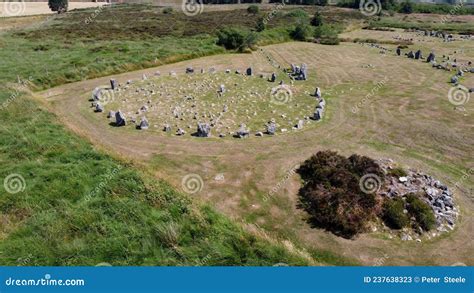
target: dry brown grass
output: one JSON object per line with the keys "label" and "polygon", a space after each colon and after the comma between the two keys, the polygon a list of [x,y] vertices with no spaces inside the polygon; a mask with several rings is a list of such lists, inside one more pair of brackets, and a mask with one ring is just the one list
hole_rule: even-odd
{"label": "dry brown grass", "polygon": [[[327,116],[317,127],[299,133],[243,140],[227,140],[172,137],[166,138],[144,132],[132,132],[110,127],[91,114],[87,100],[78,97],[89,94],[96,85],[107,83],[109,77],[66,85],[43,92],[39,96],[49,99],[52,108],[71,129],[88,138],[99,147],[136,161],[179,188],[183,176],[189,173],[198,173],[204,179],[204,189],[196,195],[234,218],[257,224],[271,234],[303,244],[306,249],[319,248],[355,258],[365,265],[374,265],[383,257],[385,265],[448,265],[458,262],[474,265],[472,233],[474,202],[468,193],[455,190],[456,199],[462,210],[462,218],[455,231],[444,236],[430,239],[424,237],[422,243],[403,242],[395,235],[380,231],[362,235],[354,240],[346,240],[320,230],[310,228],[304,221],[305,214],[296,208],[299,179],[295,176],[287,176],[289,171],[318,150],[333,149],[345,155],[356,153],[376,158],[389,157],[406,166],[417,168],[435,176],[453,188],[466,170],[474,166],[473,155],[474,133],[470,130],[474,124],[472,101],[464,105],[465,112],[456,111],[447,98],[451,73],[434,69],[426,63],[396,56],[392,53],[384,56],[374,49],[351,43],[333,46],[294,42],[264,47],[282,64],[307,62],[310,72],[309,87],[320,86],[328,103]],[[256,71],[274,70],[259,52],[208,57],[115,76],[120,81],[140,77],[144,73],[151,74],[158,69],[163,73],[172,70],[183,72],[187,65],[196,68],[215,66],[219,71],[228,68],[243,68],[251,63]],[[461,46],[466,49],[457,54],[459,60],[473,60],[473,42],[458,42],[446,44],[432,39],[416,39],[414,48],[421,47],[425,52],[433,47],[439,56]],[[395,32],[371,32],[370,38],[390,39]],[[363,99],[383,79],[385,84],[363,104]],[[474,178],[470,177],[461,183],[467,189],[473,189]],[[276,186],[281,186],[268,201],[262,199]],[[364,37],[366,31],[355,31],[346,37]],[[463,81],[468,85],[474,82],[472,73]],[[219,182],[214,179],[217,174],[223,174],[225,179]],[[359,111],[355,114],[350,111],[359,104]]]}

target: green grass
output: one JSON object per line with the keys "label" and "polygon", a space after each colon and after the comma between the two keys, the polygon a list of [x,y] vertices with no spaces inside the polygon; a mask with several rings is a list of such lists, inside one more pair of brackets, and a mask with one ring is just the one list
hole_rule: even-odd
{"label": "green grass", "polygon": [[[32,89],[44,89],[70,82],[223,52],[222,48],[214,44],[215,38],[205,30],[190,33],[154,35],[137,33],[137,38],[127,38],[128,34],[156,20],[152,15],[140,14],[140,9],[126,5],[114,8],[127,15],[126,32],[113,30],[105,13],[99,20],[101,28],[112,28],[106,31],[85,27],[82,31],[75,31],[74,26],[84,25],[79,22],[94,10],[77,11],[34,29],[17,31],[2,35],[0,55],[0,103],[2,112],[0,116],[0,176],[2,180],[11,174],[19,174],[24,180],[24,190],[13,195],[0,186],[0,265],[96,265],[103,262],[115,265],[272,265],[278,263],[297,265],[309,265],[308,260],[288,250],[277,242],[269,242],[245,231],[239,226],[207,206],[198,205],[166,183],[133,166],[104,154],[60,125],[58,118],[44,109],[39,102],[9,87],[19,78],[29,80]],[[269,35],[266,42],[279,36],[270,30],[263,33]]]}
{"label": "green grass", "polygon": [[439,30],[448,32],[452,33],[469,34],[474,34],[474,26],[470,23],[444,22],[440,23],[430,22],[419,22],[401,21],[394,18],[386,17],[376,21],[370,22],[368,28],[383,28],[387,27],[396,28],[409,29],[432,30]]}

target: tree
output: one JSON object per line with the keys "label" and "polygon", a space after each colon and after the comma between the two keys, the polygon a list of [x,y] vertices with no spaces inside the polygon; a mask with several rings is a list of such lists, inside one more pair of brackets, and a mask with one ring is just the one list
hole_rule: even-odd
{"label": "tree", "polygon": [[318,12],[317,11],[311,21],[311,25],[314,26],[321,26],[323,23],[322,17],[320,13]]}
{"label": "tree", "polygon": [[51,10],[51,11],[55,11],[59,14],[67,11],[68,7],[68,0],[48,0],[48,5]]}
{"label": "tree", "polygon": [[301,23],[303,24],[298,24],[295,28],[291,33],[291,37],[295,40],[304,41],[309,37],[310,33],[310,29],[308,25]]}
{"label": "tree", "polygon": [[229,50],[237,50],[241,52],[245,51],[245,50],[254,48],[257,42],[257,34],[254,32],[249,32],[236,28],[223,28],[217,32],[217,38],[218,36],[217,44],[224,47]]}
{"label": "tree", "polygon": [[254,4],[252,5],[251,5],[247,8],[247,12],[251,14],[258,14],[260,9],[259,6],[258,6]]}
{"label": "tree", "polygon": [[412,2],[407,0],[402,3],[401,2],[400,11],[401,13],[410,14],[413,12],[413,4]]}
{"label": "tree", "polygon": [[264,18],[259,18],[256,25],[256,30],[257,32],[261,32],[265,30],[266,28],[266,24],[264,20]]}

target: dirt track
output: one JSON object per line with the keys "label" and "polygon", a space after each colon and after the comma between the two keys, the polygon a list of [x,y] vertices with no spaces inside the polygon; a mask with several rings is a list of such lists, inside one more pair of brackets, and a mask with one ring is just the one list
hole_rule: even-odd
{"label": "dirt track", "polygon": [[[43,92],[39,96],[50,101],[53,109],[72,130],[90,139],[93,143],[122,156],[139,162],[180,188],[183,175],[196,172],[204,181],[203,191],[195,195],[215,205],[218,209],[236,219],[256,223],[277,237],[290,239],[295,243],[303,243],[305,248],[321,248],[354,258],[367,266],[384,256],[385,265],[415,264],[434,265],[448,265],[458,262],[474,265],[472,240],[474,204],[468,193],[456,190],[457,201],[462,206],[463,218],[456,231],[443,238],[423,239],[422,243],[402,242],[378,232],[363,235],[355,240],[345,240],[323,231],[310,228],[303,220],[305,214],[296,208],[298,184],[297,176],[285,176],[298,164],[318,150],[331,148],[347,155],[355,152],[377,158],[388,157],[404,165],[420,169],[437,177],[451,186],[460,179],[466,170],[473,167],[474,122],[472,101],[465,105],[465,112],[455,111],[447,98],[450,73],[433,69],[425,63],[400,57],[380,55],[377,50],[350,43],[330,47],[306,43],[287,43],[263,48],[285,67],[290,63],[309,63],[310,83],[321,88],[328,103],[327,115],[321,124],[310,130],[271,137],[237,140],[203,139],[188,137],[168,137],[110,127],[107,122],[92,113],[87,101],[94,87],[108,83],[108,77],[66,85]],[[257,72],[274,70],[259,51],[252,54],[212,56],[115,76],[120,81],[140,78],[144,72],[151,75],[158,69],[163,73],[173,70],[182,73],[188,65],[197,68],[215,66],[219,71],[227,68],[242,69],[252,63]],[[268,202],[262,199],[274,186],[281,186]],[[468,189],[473,187],[473,177],[462,183]],[[366,97],[380,82],[384,83],[372,96]],[[465,57],[473,59],[471,48]],[[225,180],[215,180],[216,175],[222,175]],[[474,81],[474,77],[467,77],[468,82]],[[354,105],[358,110],[353,113]]]}

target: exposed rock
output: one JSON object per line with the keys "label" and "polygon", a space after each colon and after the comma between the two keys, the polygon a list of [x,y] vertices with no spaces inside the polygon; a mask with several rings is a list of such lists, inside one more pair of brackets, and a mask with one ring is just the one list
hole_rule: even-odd
{"label": "exposed rock", "polygon": [[114,90],[118,87],[118,84],[116,80],[115,79],[111,79],[110,81],[111,89]]}
{"label": "exposed rock", "polygon": [[211,128],[209,124],[205,123],[198,123],[197,128],[197,136],[200,137],[210,137],[211,133]]}
{"label": "exposed rock", "polygon": [[253,75],[253,71],[251,67],[249,67],[248,69],[247,67],[246,74],[248,76],[252,76]]}
{"label": "exposed rock", "polygon": [[115,125],[118,126],[125,126],[126,124],[126,118],[123,113],[119,110],[119,111],[115,113],[115,117],[116,121]]}
{"label": "exposed rock", "polygon": [[435,61],[435,55],[432,51],[428,56],[427,58],[427,62],[430,63]]}
{"label": "exposed rock", "polygon": [[241,138],[245,138],[249,136],[250,131],[246,128],[246,125],[242,123],[240,126],[239,130],[236,133],[237,137]]}
{"label": "exposed rock", "polygon": [[274,121],[270,121],[269,123],[268,121],[266,132],[270,135],[274,135],[276,133],[276,129],[277,127],[275,122]]}
{"label": "exposed rock", "polygon": [[315,94],[314,94],[317,98],[321,99],[321,91],[319,87],[316,87]]}
{"label": "exposed rock", "polygon": [[148,120],[144,117],[142,117],[139,126],[138,124],[138,129],[145,130],[149,128],[149,124]]}
{"label": "exposed rock", "polygon": [[95,112],[103,112],[104,110],[104,108],[101,103],[97,102],[95,106]]}
{"label": "exposed rock", "polygon": [[176,135],[181,136],[185,134],[186,133],[183,129],[179,128],[178,129],[176,133]]}

